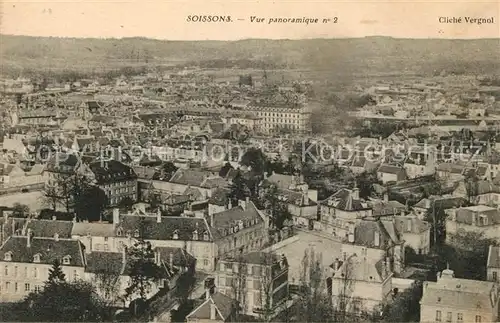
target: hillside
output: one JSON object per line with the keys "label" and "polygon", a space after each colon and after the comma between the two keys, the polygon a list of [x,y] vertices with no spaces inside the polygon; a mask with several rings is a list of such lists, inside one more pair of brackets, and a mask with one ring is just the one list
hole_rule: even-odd
{"label": "hillside", "polygon": [[181,62],[194,62],[203,65],[203,61],[219,60],[247,60],[264,62],[271,67],[287,67],[337,71],[341,73],[362,73],[366,71],[381,72],[426,71],[431,72],[437,69],[464,69],[476,73],[498,73],[500,69],[498,62],[500,57],[498,51],[500,40],[496,39],[467,40],[409,39],[397,39],[386,37],[371,37],[352,39],[273,40],[265,40],[253,39],[227,42],[221,41],[166,41],[143,38],[102,39],[47,38],[1,35],[0,57],[3,67],[48,68],[62,69],[89,68],[145,64],[175,64]]}

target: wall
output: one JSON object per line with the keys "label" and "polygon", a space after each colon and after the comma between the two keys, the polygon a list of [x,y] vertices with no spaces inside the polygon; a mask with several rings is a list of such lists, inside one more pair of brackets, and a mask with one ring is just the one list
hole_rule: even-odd
{"label": "wall", "polygon": [[[49,271],[52,267],[52,265],[41,264],[37,263],[20,263],[1,261],[0,264],[0,301],[7,302],[19,301],[36,288],[42,288],[48,277]],[[68,266],[61,265],[61,268],[66,276],[66,280],[70,281],[76,279],[84,279],[84,267]],[[9,283],[9,291],[6,291],[6,283]],[[5,269],[7,265],[8,271],[8,275],[6,275]],[[29,290],[26,289],[26,284],[29,284]],[[17,282],[17,292],[14,290]]]}
{"label": "wall", "polygon": [[424,232],[420,233],[414,233],[404,232],[403,235],[403,240],[406,242],[404,243],[414,249],[417,254],[421,253],[422,254],[427,254],[430,250],[430,229]]}
{"label": "wall", "polygon": [[[456,222],[451,220],[446,220],[446,232],[449,234],[456,234],[461,228],[467,232],[471,232],[484,233],[485,238],[495,239],[500,242],[500,236],[497,234],[500,230],[500,225],[478,226],[461,223]],[[449,236],[447,235],[447,241]]]}
{"label": "wall", "polygon": [[441,311],[441,322],[446,322],[447,318],[447,313],[451,312],[453,322],[457,322],[458,313],[462,313],[463,317],[463,322],[476,322],[476,315],[481,315],[481,322],[495,322],[497,317],[490,312],[483,310],[482,312],[479,308],[477,311],[467,311],[462,308],[449,307],[443,306],[439,306],[421,305],[421,313],[420,322],[432,322],[436,321],[436,311]]}

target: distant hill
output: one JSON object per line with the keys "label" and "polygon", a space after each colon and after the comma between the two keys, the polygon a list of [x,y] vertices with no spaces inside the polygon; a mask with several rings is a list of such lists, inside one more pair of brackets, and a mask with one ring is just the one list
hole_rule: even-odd
{"label": "distant hill", "polygon": [[431,72],[437,69],[454,69],[474,73],[496,73],[500,71],[498,50],[500,43],[499,39],[461,40],[417,39],[396,39],[388,37],[372,37],[349,39],[274,40],[254,39],[235,41],[167,41],[142,38],[100,39],[52,38],[1,35],[0,58],[4,66],[20,66],[34,68],[61,68],[73,69],[77,68],[108,65],[160,64],[190,62],[200,65],[229,60],[235,60],[265,63],[266,67],[287,67],[337,71],[341,73],[361,73],[365,71],[386,72],[408,71]]}

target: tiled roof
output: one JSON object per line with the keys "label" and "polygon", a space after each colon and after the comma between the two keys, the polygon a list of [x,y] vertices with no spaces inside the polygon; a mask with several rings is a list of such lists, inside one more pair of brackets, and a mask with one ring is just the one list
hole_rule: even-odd
{"label": "tiled roof", "polygon": [[73,224],[71,235],[74,236],[86,236],[88,235],[96,237],[113,237],[114,233],[113,224],[105,223],[101,223],[97,222],[93,223],[79,222]]}
{"label": "tiled roof", "polygon": [[119,181],[131,180],[137,178],[137,176],[134,172],[132,168],[120,162],[113,160],[102,162],[95,162],[90,164],[89,167],[94,174],[98,183],[101,184]]}
{"label": "tiled roof", "polygon": [[431,225],[427,222],[414,217],[405,216],[401,217],[402,216],[396,216],[393,221],[397,231],[401,234],[406,233],[413,233],[418,234],[430,230]]}
{"label": "tiled roof", "polygon": [[219,292],[217,292],[212,295],[203,303],[197,308],[192,311],[187,317],[189,319],[210,319],[211,304],[214,304],[216,308],[216,319],[219,320],[226,321],[232,314],[237,312],[237,301]]}
{"label": "tiled roof", "polygon": [[353,191],[348,189],[342,188],[325,200],[320,203],[326,206],[333,207],[345,211],[351,211],[351,212],[363,210],[368,210],[372,208],[364,201],[354,197],[356,197]]}
{"label": "tiled roof", "polygon": [[74,223],[70,221],[52,220],[36,219],[32,219],[28,221],[26,228],[31,230],[35,237],[44,237],[51,238],[58,234],[59,238],[71,238],[71,234]]}
{"label": "tiled roof", "polygon": [[86,272],[95,273],[102,273],[102,272],[119,275],[122,274],[123,266],[123,254],[114,252],[95,252],[95,251],[89,254],[86,254],[87,265],[85,269]]}
{"label": "tiled roof", "polygon": [[123,215],[120,220],[120,224],[116,225],[115,234],[117,236],[121,236],[117,233],[122,232],[122,236],[129,234],[133,237],[135,230],[139,230],[141,218],[143,219],[143,234],[144,234],[143,238],[149,240],[174,240],[174,232],[177,232],[178,240],[185,241],[189,241],[193,240],[193,232],[198,230],[198,240],[203,241],[205,231],[209,233],[209,241],[212,241],[212,239],[208,225],[205,219],[188,217],[176,217],[172,216],[162,217],[160,223],[157,223],[157,219],[156,216]]}
{"label": "tiled roof", "polygon": [[[382,249],[384,250],[394,243],[396,243],[399,241],[393,241],[381,221],[371,220],[362,220],[355,226],[354,235],[354,245],[364,246],[369,248]],[[375,240],[376,233],[378,233],[379,240],[379,244],[377,247]]]}
{"label": "tiled roof", "polygon": [[11,236],[0,249],[0,260],[3,260],[7,252],[11,252],[12,262],[27,263],[33,263],[35,255],[40,254],[40,263],[51,265],[56,260],[62,261],[65,256],[70,256],[70,266],[84,266],[84,262],[82,246],[80,242],[76,240],[60,239],[33,237],[31,239],[30,248],[27,244],[27,237],[21,236]]}
{"label": "tiled roof", "polygon": [[460,279],[449,277],[440,277],[437,282],[425,282],[421,302],[422,305],[454,308],[474,312],[479,308],[483,311],[493,309],[492,299],[491,294],[496,287],[494,282],[478,281],[474,280]]}
{"label": "tiled roof", "polygon": [[381,216],[394,215],[398,214],[402,211],[406,210],[406,206],[403,204],[397,201],[393,200],[389,201],[383,201],[371,203],[370,204],[373,210],[373,216],[378,217],[376,216]]}
{"label": "tiled roof", "polygon": [[338,270],[334,272],[334,277],[340,279],[347,279],[355,281],[362,281],[382,283],[390,274],[389,269],[385,266],[384,259],[382,259],[376,262],[368,259],[359,257],[355,254],[351,256],[346,260],[342,262]]}
{"label": "tiled roof", "polygon": [[161,247],[156,247],[153,251],[159,252],[161,260],[167,264],[169,264],[170,258],[171,253],[173,257],[173,265],[179,267],[190,267],[195,265],[196,259],[191,255],[183,248]]}
{"label": "tiled roof", "polygon": [[221,206],[227,206],[229,202],[229,198],[228,195],[230,192],[228,189],[220,188],[213,192],[212,195],[209,200],[209,204]]}
{"label": "tiled roof", "polygon": [[[222,237],[226,235],[228,229],[237,225],[239,221],[243,221],[244,226],[246,227],[250,225],[248,222],[254,221],[258,223],[263,221],[257,209],[253,203],[249,202],[245,209],[243,207],[239,206],[226,210],[222,212],[213,214],[213,225],[214,231],[219,233]],[[247,223],[245,226],[245,221]]]}
{"label": "tiled roof", "polygon": [[[460,197],[455,197],[449,196],[451,197],[435,197],[430,199],[430,208],[434,208],[444,210],[453,208],[454,207],[459,207],[463,206],[467,202],[464,198]],[[413,206],[415,208],[421,208],[426,209],[426,201],[429,201],[429,199],[423,199]]]}
{"label": "tiled roof", "polygon": [[387,173],[392,174],[404,174],[405,172],[404,168],[392,165],[384,164],[383,164],[378,168],[377,172]]}
{"label": "tiled roof", "polygon": [[[481,226],[486,225],[495,225],[500,224],[500,211],[497,209],[479,205],[480,206],[464,207],[456,210],[456,222],[471,225],[477,225]],[[481,224],[478,216],[485,216],[488,220],[487,224]],[[475,219],[476,223],[473,223]]]}
{"label": "tiled roof", "polygon": [[195,186],[200,187],[204,181],[206,179],[210,177],[212,173],[206,171],[185,169],[180,169],[175,172],[170,180],[170,182],[178,184]]}

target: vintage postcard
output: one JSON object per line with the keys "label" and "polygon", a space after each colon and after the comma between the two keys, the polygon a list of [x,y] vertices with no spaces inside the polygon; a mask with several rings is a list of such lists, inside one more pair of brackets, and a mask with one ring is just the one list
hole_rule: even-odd
{"label": "vintage postcard", "polygon": [[0,322],[165,322],[208,323],[235,322],[498,322],[500,318],[500,5],[499,1],[443,1],[169,0],[0,0]]}

